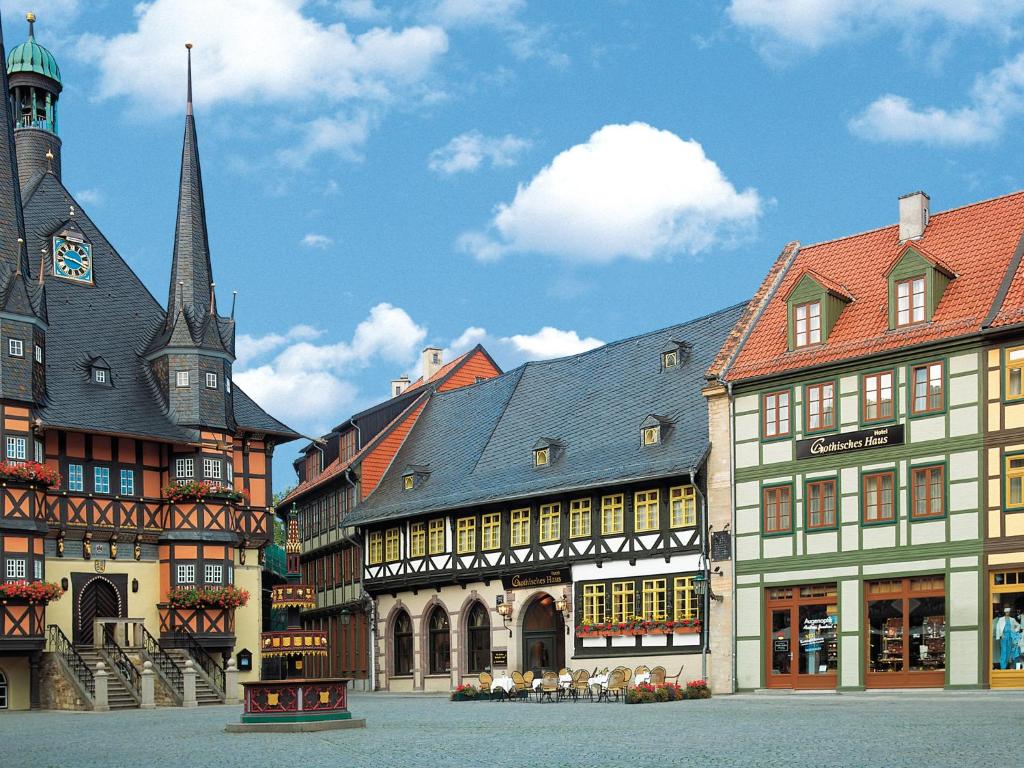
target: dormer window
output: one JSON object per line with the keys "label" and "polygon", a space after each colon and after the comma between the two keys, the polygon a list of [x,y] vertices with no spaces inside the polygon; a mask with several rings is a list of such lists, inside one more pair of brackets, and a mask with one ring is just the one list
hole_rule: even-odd
{"label": "dormer window", "polygon": [[649,414],[641,424],[641,441],[643,446],[651,446],[660,444],[664,441],[672,425],[672,421],[664,417],[653,414]]}
{"label": "dormer window", "polygon": [[654,445],[660,442],[660,430],[656,427],[650,427],[643,429],[643,443],[645,446]]}
{"label": "dormer window", "polygon": [[821,305],[820,301],[808,302],[794,306],[794,340],[796,349],[821,343]]}
{"label": "dormer window", "polygon": [[671,350],[662,353],[662,369],[669,369],[678,367],[679,363],[678,350]]}
{"label": "dormer window", "polygon": [[684,340],[674,339],[670,339],[660,348],[661,360],[661,367],[662,371],[679,368],[686,361],[690,348],[690,344]]}
{"label": "dormer window", "polygon": [[548,466],[550,459],[550,449],[546,447],[542,448],[538,448],[534,450],[534,465],[538,467]]}
{"label": "dormer window", "polygon": [[925,280],[923,276],[922,276],[896,282],[897,311],[896,316],[896,325],[900,327],[925,322]]}
{"label": "dormer window", "polygon": [[533,446],[533,463],[534,467],[544,467],[554,464],[559,458],[564,448],[564,444],[559,440],[552,438],[542,438]]}
{"label": "dormer window", "polygon": [[409,465],[402,476],[402,487],[403,491],[411,491],[417,488],[428,478],[430,471],[428,467],[424,465]]}
{"label": "dormer window", "polygon": [[415,484],[413,475],[410,474],[403,477],[403,489],[407,491],[413,489]]}
{"label": "dormer window", "polygon": [[107,369],[97,367],[93,369],[93,381],[98,384],[107,384],[109,378]]}

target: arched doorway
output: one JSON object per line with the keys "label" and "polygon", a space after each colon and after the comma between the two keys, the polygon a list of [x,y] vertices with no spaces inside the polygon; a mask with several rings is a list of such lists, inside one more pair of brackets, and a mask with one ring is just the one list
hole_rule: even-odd
{"label": "arched doorway", "polygon": [[99,618],[124,616],[122,602],[117,590],[110,581],[102,577],[95,577],[86,583],[79,594],[74,607],[76,615],[74,627],[74,642],[78,644],[91,645],[94,640],[94,620]]}
{"label": "arched doorway", "polygon": [[555,601],[550,595],[544,594],[531,602],[527,608],[522,622],[522,654],[524,670],[532,670],[536,676],[547,670],[559,671],[564,665],[564,644],[563,639],[564,625],[561,613],[555,610]]}

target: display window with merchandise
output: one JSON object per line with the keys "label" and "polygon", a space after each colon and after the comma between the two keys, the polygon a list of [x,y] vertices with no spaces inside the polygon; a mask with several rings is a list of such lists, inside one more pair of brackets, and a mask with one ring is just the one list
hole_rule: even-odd
{"label": "display window with merchandise", "polygon": [[838,615],[837,584],[820,584],[769,588],[766,593],[767,621],[771,631],[766,650],[766,663],[768,688],[835,688],[837,684],[838,654]]}
{"label": "display window with merchandise", "polygon": [[864,588],[868,633],[866,686],[870,688],[915,687],[942,687],[945,682],[946,658],[946,608],[945,579],[941,575],[865,582]]}
{"label": "display window with merchandise", "polygon": [[989,640],[989,657],[990,683],[992,687],[1024,687],[1024,570],[1001,570],[990,572],[988,618],[991,624]]}

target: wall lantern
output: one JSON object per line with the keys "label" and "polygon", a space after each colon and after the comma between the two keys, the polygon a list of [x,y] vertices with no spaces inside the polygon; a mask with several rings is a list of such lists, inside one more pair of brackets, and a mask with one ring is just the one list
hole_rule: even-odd
{"label": "wall lantern", "polygon": [[563,591],[560,597],[556,598],[554,604],[555,610],[562,615],[565,629],[565,634],[569,635],[569,610],[567,597],[565,592]]}
{"label": "wall lantern", "polygon": [[62,590],[66,592],[67,591],[69,587],[69,583],[67,577],[63,577],[61,580],[61,586]]}
{"label": "wall lantern", "polygon": [[343,626],[347,626],[350,624],[352,616],[350,611],[346,608],[340,611],[339,618],[340,622]]}
{"label": "wall lantern", "polygon": [[496,599],[496,610],[502,618],[505,627],[508,631],[511,638],[513,634],[510,623],[513,610],[512,603],[506,602],[503,595],[498,595]]}
{"label": "wall lantern", "polygon": [[693,578],[694,591],[698,596],[703,597],[707,591],[708,583],[707,576],[703,573],[697,573]]}
{"label": "wall lantern", "polygon": [[133,578],[131,584],[131,589],[132,593],[138,593],[139,589],[139,582],[137,578]]}

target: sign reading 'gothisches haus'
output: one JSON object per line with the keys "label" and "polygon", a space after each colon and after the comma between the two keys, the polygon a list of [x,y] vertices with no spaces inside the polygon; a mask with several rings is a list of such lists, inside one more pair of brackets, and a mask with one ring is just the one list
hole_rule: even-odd
{"label": "sign reading 'gothisches haus'", "polygon": [[897,424],[869,429],[804,439],[796,441],[796,459],[815,458],[875,448],[904,444],[904,425]]}

